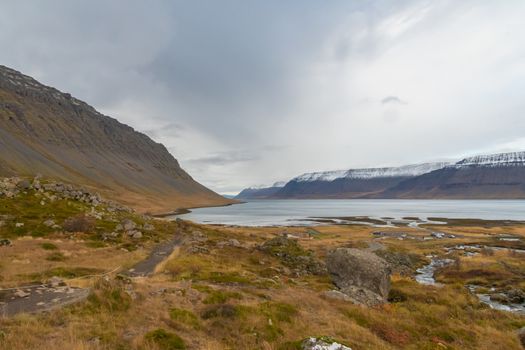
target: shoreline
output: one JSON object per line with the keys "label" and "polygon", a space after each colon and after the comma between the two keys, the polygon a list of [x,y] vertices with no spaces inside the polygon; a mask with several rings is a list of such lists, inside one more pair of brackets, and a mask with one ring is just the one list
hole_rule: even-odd
{"label": "shoreline", "polygon": [[191,209],[210,208],[234,206],[232,205],[243,204],[247,202],[241,201],[236,201],[238,202],[224,204],[210,205],[192,206],[194,207],[179,208],[174,210],[170,212],[154,214],[153,213],[152,217],[157,218],[165,218],[169,216],[174,216],[191,213]]}

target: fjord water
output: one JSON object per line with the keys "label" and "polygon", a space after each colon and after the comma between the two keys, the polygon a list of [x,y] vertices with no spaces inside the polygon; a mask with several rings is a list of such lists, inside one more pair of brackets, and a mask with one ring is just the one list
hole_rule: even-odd
{"label": "fjord water", "polygon": [[330,200],[257,200],[225,207],[213,207],[194,209],[189,213],[177,217],[200,223],[251,226],[300,225],[309,225],[316,224],[313,218],[332,217],[367,216],[373,218],[388,218],[401,219],[405,217],[417,217],[424,219],[431,217],[478,219],[491,220],[525,220],[525,200],[423,200],[375,199],[353,200],[332,199]]}

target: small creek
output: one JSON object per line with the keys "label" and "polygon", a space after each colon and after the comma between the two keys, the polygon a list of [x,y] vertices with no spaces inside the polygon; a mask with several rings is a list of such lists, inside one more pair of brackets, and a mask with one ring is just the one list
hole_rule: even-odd
{"label": "small creek", "polygon": [[421,284],[428,285],[437,285],[434,276],[435,270],[453,263],[453,260],[449,259],[440,259],[432,257],[431,262],[423,267],[416,270],[417,273],[415,277],[416,281]]}
{"label": "small creek", "polygon": [[[468,285],[467,288],[472,294],[476,295],[479,300],[493,309],[502,311],[513,312],[525,315],[525,303],[517,304],[510,303],[506,304],[491,299],[491,294],[483,293],[476,292],[483,287],[475,285]],[[431,262],[423,267],[416,270],[417,273],[415,278],[418,283],[425,285],[433,285],[435,286],[440,285],[435,281],[434,274],[437,269],[446,266],[454,262],[452,259],[445,259],[432,257]]]}

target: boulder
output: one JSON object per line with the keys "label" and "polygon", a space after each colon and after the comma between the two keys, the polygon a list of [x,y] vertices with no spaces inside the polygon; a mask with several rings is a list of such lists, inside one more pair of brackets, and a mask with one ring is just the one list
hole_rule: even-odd
{"label": "boulder", "polygon": [[390,289],[390,279],[391,269],[386,261],[371,252],[350,248],[338,248],[328,253],[326,260],[326,265],[334,283],[340,290],[343,293],[354,299],[357,303],[371,306],[381,303],[386,302]]}
{"label": "boulder", "polygon": [[26,190],[31,188],[31,184],[28,180],[24,179],[22,180],[20,180],[16,185],[17,188],[21,190]]}

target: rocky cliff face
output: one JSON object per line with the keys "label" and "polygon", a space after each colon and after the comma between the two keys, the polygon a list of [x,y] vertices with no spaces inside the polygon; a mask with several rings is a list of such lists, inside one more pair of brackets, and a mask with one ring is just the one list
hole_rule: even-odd
{"label": "rocky cliff face", "polygon": [[38,174],[94,188],[141,210],[167,211],[182,207],[226,204],[227,200],[194,181],[180,166],[166,148],[128,126],[99,113],[92,107],[68,94],[42,84],[32,78],[0,65],[0,176],[32,176]]}

